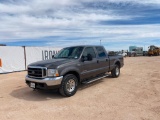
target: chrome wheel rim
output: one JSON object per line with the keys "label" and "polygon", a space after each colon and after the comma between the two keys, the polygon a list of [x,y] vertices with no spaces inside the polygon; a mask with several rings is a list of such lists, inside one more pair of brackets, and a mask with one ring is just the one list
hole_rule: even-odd
{"label": "chrome wheel rim", "polygon": [[66,88],[68,92],[73,92],[75,90],[75,86],[76,86],[75,80],[72,79],[68,80],[68,81],[66,85]]}
{"label": "chrome wheel rim", "polygon": [[120,75],[119,74],[119,69],[120,68],[116,67],[116,76]]}

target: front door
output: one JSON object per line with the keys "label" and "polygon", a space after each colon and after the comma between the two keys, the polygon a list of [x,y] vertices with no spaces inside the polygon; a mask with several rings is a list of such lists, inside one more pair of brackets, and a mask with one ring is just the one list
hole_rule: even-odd
{"label": "front door", "polygon": [[91,55],[93,59],[90,61],[86,60],[83,62],[81,62],[81,73],[82,79],[85,79],[90,78],[96,76],[97,66],[97,61],[95,51],[93,47],[86,47],[82,55],[82,57],[87,58],[87,55],[90,54]]}

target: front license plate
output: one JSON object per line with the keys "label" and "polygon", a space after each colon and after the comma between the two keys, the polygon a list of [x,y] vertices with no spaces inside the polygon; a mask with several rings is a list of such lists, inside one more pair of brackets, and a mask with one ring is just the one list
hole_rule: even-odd
{"label": "front license plate", "polygon": [[33,88],[35,88],[35,83],[30,83],[30,87]]}

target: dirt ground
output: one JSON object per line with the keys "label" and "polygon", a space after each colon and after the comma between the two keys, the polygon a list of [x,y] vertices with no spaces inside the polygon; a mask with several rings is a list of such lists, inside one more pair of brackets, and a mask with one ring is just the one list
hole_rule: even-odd
{"label": "dirt ground", "polygon": [[125,66],[121,70],[121,74],[119,78],[114,78],[108,77],[99,81],[86,85],[81,85],[79,89],[75,95],[71,97],[63,97],[57,93],[52,91],[34,91],[25,84],[25,79],[26,72],[19,72],[7,74],[0,74],[0,120],[63,120],[61,119],[70,120],[160,120],[160,56],[156,57],[130,57],[125,58]]}

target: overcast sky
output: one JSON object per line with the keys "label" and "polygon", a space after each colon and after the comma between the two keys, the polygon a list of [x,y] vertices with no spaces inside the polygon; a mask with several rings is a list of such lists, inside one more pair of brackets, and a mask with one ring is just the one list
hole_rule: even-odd
{"label": "overcast sky", "polygon": [[105,46],[109,50],[118,50],[127,49],[131,45],[135,45],[145,47],[146,50],[149,45],[156,45],[160,47],[160,0],[0,0],[0,42],[8,45],[17,46],[47,46],[64,47],[74,45],[99,45],[101,39],[101,44]]}

